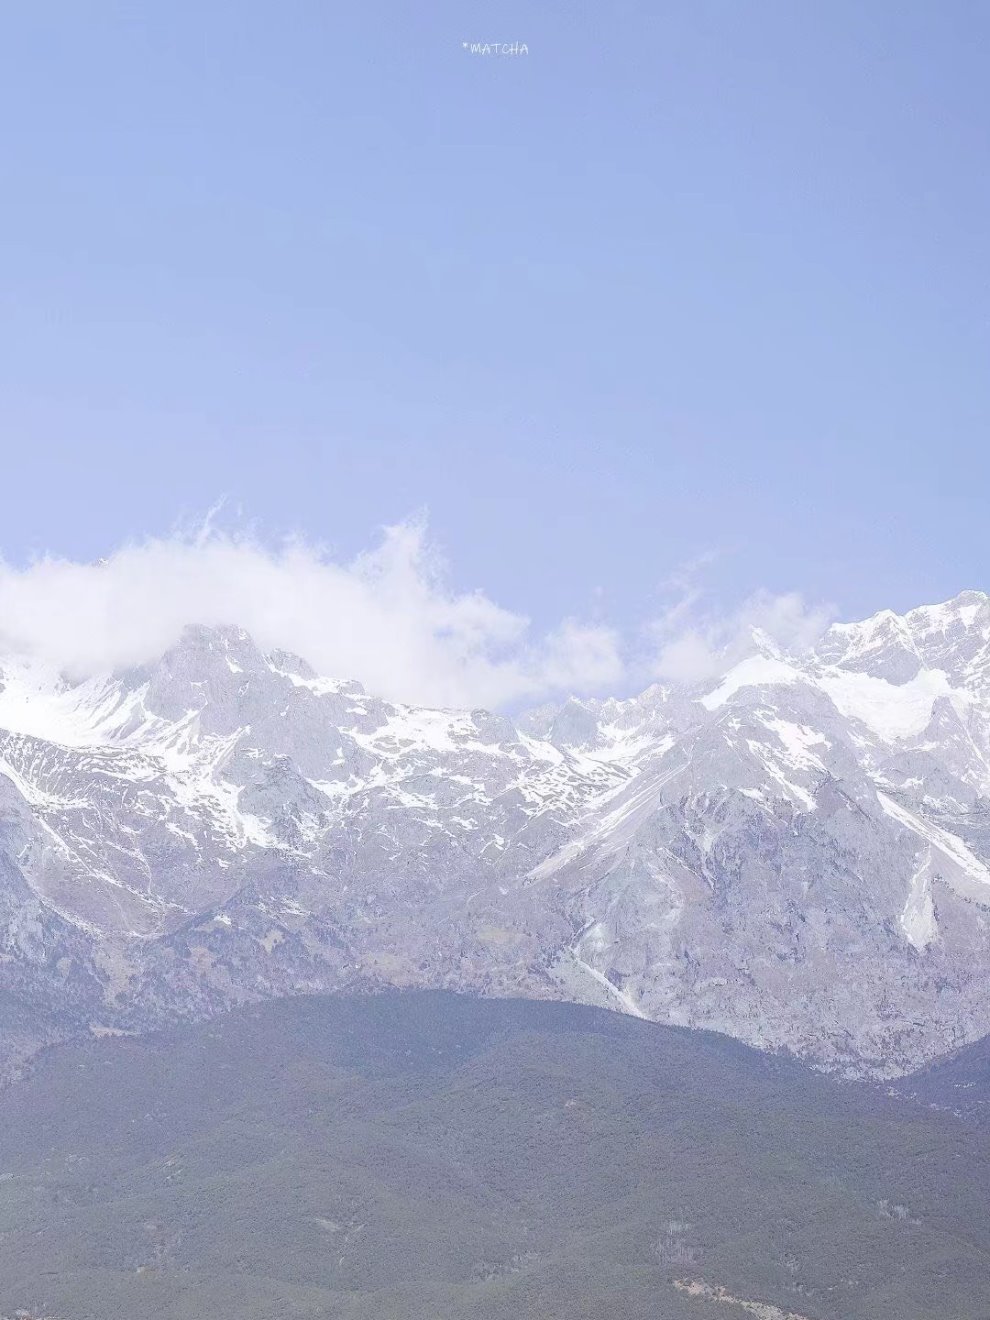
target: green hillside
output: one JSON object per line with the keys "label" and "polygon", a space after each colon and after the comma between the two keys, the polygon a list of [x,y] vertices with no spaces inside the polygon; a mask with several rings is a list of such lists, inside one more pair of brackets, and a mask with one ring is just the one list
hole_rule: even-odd
{"label": "green hillside", "polygon": [[68,1320],[249,1320],[331,1317],[347,1320],[767,1320],[988,1320],[990,1312],[990,1142],[980,1126],[830,1081],[717,1036],[665,1028],[577,1006],[467,999],[439,993],[286,1000],[154,1037],[96,1040],[51,1051],[28,1079],[0,1094],[0,1313],[28,1312]]}
{"label": "green hillside", "polygon": [[990,1037],[986,1037],[935,1062],[922,1071],[899,1080],[894,1087],[899,1093],[912,1098],[923,1104],[949,1110],[984,1123],[990,1122]]}

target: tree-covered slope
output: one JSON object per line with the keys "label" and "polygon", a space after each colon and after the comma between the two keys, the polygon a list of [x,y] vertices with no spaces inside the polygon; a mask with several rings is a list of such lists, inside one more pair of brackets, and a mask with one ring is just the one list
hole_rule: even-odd
{"label": "tree-covered slope", "polygon": [[955,1052],[914,1074],[898,1079],[895,1088],[898,1092],[928,1106],[949,1111],[990,1124],[990,1036],[980,1040]]}
{"label": "tree-covered slope", "polygon": [[31,1076],[0,1094],[0,1314],[22,1309],[63,1320],[247,1320],[330,1317],[346,1320],[732,1320],[797,1316],[815,1320],[986,1320],[990,1315],[990,1143],[979,1126],[822,1077],[718,1036],[672,1029],[577,1006],[469,999],[437,993],[284,1000],[144,1039],[112,1038],[61,1047],[40,1058]]}

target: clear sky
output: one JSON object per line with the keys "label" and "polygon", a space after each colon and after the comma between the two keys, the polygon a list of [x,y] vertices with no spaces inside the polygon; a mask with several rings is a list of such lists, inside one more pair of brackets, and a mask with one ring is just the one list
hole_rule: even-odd
{"label": "clear sky", "polygon": [[[648,616],[678,565],[711,554],[702,585],[726,609],[758,589],[834,603],[846,618],[938,599],[990,582],[990,5],[966,0],[782,2],[403,4],[172,0],[166,4],[34,0],[4,7],[0,25],[0,444],[3,448],[0,554],[15,566],[44,550],[84,561],[203,513],[222,496],[267,536],[295,529],[349,557],[374,541],[377,528],[425,507],[455,581],[545,625],[572,614],[628,628]],[[526,43],[519,55],[473,53],[463,42]]]}

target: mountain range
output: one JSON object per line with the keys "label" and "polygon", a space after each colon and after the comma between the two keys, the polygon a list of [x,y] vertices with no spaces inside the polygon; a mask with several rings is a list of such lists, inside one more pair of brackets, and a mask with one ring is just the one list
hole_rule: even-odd
{"label": "mountain range", "polygon": [[653,686],[631,699],[571,700],[522,715],[425,709],[385,701],[286,652],[264,653],[242,629],[193,626],[156,663],[78,682],[27,656],[0,658],[0,1023],[8,1075],[42,1045],[79,1035],[132,1033],[254,1001],[304,992],[423,987],[583,1002],[670,1024],[713,1029],[765,1050],[789,1052],[836,1071],[893,1078],[990,1031],[990,597],[969,591],[946,603],[831,627],[812,649],[789,653],[760,632],[723,672],[703,682]]}

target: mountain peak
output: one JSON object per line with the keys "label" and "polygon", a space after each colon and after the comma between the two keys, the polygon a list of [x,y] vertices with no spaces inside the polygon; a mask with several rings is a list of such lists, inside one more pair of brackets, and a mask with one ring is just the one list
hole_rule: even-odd
{"label": "mountain peak", "polygon": [[212,654],[220,655],[253,669],[267,668],[265,657],[248,632],[237,625],[216,625],[188,624],[183,630],[177,643],[166,652],[166,656],[182,653],[188,653],[200,657]]}
{"label": "mountain peak", "polygon": [[913,629],[920,627],[929,630],[959,627],[969,629],[979,624],[984,626],[990,623],[990,596],[979,590],[964,590],[954,597],[937,604],[917,607],[907,612],[903,619]]}

